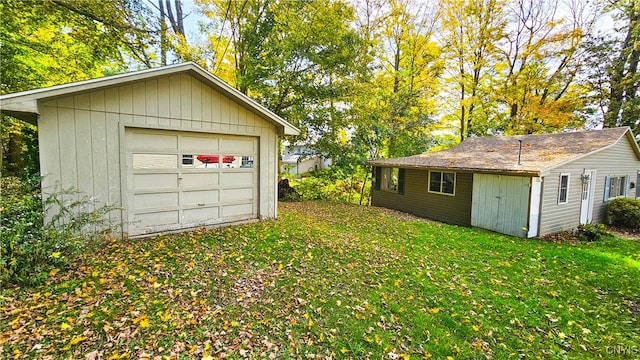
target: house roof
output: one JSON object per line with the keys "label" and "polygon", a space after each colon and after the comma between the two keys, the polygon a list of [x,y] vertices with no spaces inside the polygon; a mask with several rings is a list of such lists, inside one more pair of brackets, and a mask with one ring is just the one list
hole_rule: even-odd
{"label": "house roof", "polygon": [[[461,171],[496,173],[503,173],[539,176],[541,173],[614,145],[626,137],[630,142],[639,160],[640,150],[637,145],[629,127],[621,127],[589,131],[553,134],[467,138],[456,147],[438,152],[420,154],[413,156],[389,159],[383,159],[368,161],[371,165],[383,167],[449,169]],[[520,164],[518,166],[519,143],[518,139],[522,141],[522,148]]]}
{"label": "house roof", "polygon": [[88,80],[15,93],[8,94],[0,96],[0,112],[35,124],[38,116],[38,101],[50,99],[98,89],[121,85],[132,82],[146,80],[181,73],[189,74],[257,113],[276,126],[280,134],[287,135],[298,135],[300,130],[285,120],[201,67],[192,62],[178,64]]}

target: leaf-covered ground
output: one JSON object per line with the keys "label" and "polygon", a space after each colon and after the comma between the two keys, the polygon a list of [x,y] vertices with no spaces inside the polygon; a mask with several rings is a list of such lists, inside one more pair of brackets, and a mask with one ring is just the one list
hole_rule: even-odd
{"label": "leaf-covered ground", "polygon": [[98,253],[86,257],[74,272],[53,274],[47,284],[33,289],[5,289],[0,292],[0,358],[65,358],[106,359],[129,358],[392,358],[498,358],[637,358],[640,353],[640,240],[609,239],[599,243],[558,243],[519,239],[478,230],[424,221],[382,209],[327,202],[280,203],[280,219],[221,229],[114,242]]}

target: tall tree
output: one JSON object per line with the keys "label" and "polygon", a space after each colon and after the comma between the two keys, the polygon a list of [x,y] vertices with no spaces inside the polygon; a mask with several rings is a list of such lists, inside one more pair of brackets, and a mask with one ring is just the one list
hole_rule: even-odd
{"label": "tall tree", "polygon": [[454,104],[458,107],[454,110],[452,118],[457,119],[459,124],[458,128],[460,141],[471,135],[486,135],[491,127],[489,123],[493,112],[498,111],[492,98],[494,82],[498,74],[494,71],[497,60],[497,50],[496,45],[503,37],[506,24],[504,13],[505,1],[497,0],[457,0],[446,3],[442,24],[442,32],[445,37],[445,51],[452,64],[447,83],[452,83],[457,91]]}
{"label": "tall tree", "polygon": [[358,25],[361,37],[367,41],[376,57],[364,59],[370,76],[359,82],[350,113],[353,118],[354,130],[354,139],[360,146],[360,152],[368,148],[366,152],[369,156],[402,156],[424,151],[426,147],[427,137],[434,125],[433,115],[435,111],[433,102],[443,64],[440,60],[440,48],[434,40],[434,33],[440,13],[437,5],[402,0],[385,3],[372,1],[360,4]]}
{"label": "tall tree", "polygon": [[638,122],[640,115],[640,99],[639,95],[640,85],[640,73],[638,67],[640,60],[640,2],[633,0],[612,2],[609,9],[617,19],[624,24],[620,32],[624,34],[624,38],[614,40],[610,47],[604,46],[612,51],[614,56],[611,60],[608,78],[609,95],[606,113],[604,115],[604,127],[630,126],[636,131],[640,129]]}
{"label": "tall tree", "polygon": [[501,128],[508,133],[535,133],[554,132],[569,128],[580,128],[584,123],[584,118],[578,114],[585,107],[586,88],[577,82],[577,75],[581,68],[579,52],[586,33],[591,31],[595,18],[593,14],[588,15],[584,3],[576,1],[568,3],[569,7],[563,11],[568,12],[569,16],[560,16],[560,3],[556,0],[535,1],[531,0],[519,0],[510,4],[509,16],[510,21],[502,48],[503,61],[506,67],[506,77],[500,89],[500,101],[509,108]]}
{"label": "tall tree", "polygon": [[[30,1],[12,0],[0,2],[0,93],[14,92],[97,77],[123,71],[130,62],[146,67],[151,66],[149,47],[152,43],[153,31],[147,26],[145,9],[141,0],[119,0],[107,2],[55,0],[49,1]],[[19,174],[26,166],[31,170],[38,167],[32,161],[23,165],[23,160],[27,158],[34,159],[35,133],[33,126],[3,115],[2,120],[2,175]]]}
{"label": "tall tree", "polygon": [[310,136],[323,151],[332,151],[346,125],[342,113],[350,93],[351,81],[359,72],[357,59],[362,55],[364,47],[358,35],[349,25],[354,20],[353,9],[341,1],[308,0],[291,2],[287,1],[252,0],[237,1],[229,0],[201,1],[200,5],[203,13],[212,21],[217,32],[210,34],[210,41],[213,52],[212,71],[231,83],[241,91],[252,96],[276,113],[302,128],[304,136]]}

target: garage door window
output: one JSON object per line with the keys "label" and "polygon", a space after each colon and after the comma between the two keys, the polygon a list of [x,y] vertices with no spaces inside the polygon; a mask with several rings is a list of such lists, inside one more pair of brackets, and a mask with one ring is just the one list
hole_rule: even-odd
{"label": "garage door window", "polygon": [[193,167],[194,163],[194,156],[192,155],[186,155],[186,154],[182,156],[182,163],[183,167]]}
{"label": "garage door window", "polygon": [[177,155],[173,154],[149,154],[140,153],[136,154],[133,154],[133,169],[173,169],[177,168]]}

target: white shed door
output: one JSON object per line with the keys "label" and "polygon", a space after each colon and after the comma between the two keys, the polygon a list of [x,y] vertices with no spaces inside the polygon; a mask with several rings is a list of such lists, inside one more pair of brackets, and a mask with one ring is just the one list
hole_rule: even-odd
{"label": "white shed door", "polygon": [[257,218],[258,210],[258,142],[256,137],[127,128],[125,132],[125,146],[127,186],[126,202],[128,213],[128,235],[132,236]]}
{"label": "white shed door", "polygon": [[474,174],[473,179],[472,211],[471,218],[471,226],[483,228],[501,233],[522,237],[526,235],[526,230],[528,217],[529,199],[530,187],[529,189],[530,178],[526,177],[484,174]]}

